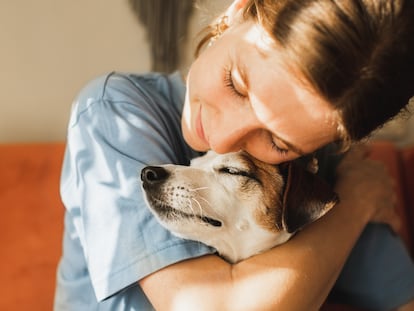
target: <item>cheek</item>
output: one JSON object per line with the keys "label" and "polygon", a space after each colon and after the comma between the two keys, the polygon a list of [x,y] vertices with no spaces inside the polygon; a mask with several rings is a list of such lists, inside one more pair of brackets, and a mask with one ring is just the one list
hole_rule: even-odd
{"label": "cheek", "polygon": [[192,126],[192,121],[191,108],[190,103],[188,99],[188,94],[186,94],[186,96],[182,114],[181,119],[181,126],[183,135],[186,141],[189,142],[190,136],[190,130]]}

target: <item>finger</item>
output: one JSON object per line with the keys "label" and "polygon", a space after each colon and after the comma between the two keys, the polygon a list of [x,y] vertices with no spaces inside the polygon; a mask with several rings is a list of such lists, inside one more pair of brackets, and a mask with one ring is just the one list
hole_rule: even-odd
{"label": "finger", "polygon": [[393,231],[399,234],[401,233],[402,224],[401,219],[395,209],[390,209],[390,214],[388,223],[391,227]]}
{"label": "finger", "polygon": [[357,144],[359,145],[354,145],[345,155],[343,159],[340,163],[339,166],[343,168],[350,166],[348,165],[353,165],[358,162],[363,160],[366,159],[367,151],[367,147],[364,145]]}
{"label": "finger", "polygon": [[391,204],[391,200],[384,200],[383,205],[385,206],[379,210],[372,220],[373,222],[378,223],[385,223],[389,225],[392,229],[394,232],[399,233],[402,227],[402,223],[400,215],[397,212],[395,207],[396,206]]}
{"label": "finger", "polygon": [[352,158],[357,159],[361,159],[366,158],[369,153],[371,148],[370,145],[369,145],[365,143],[357,143],[359,144],[354,144],[350,150],[349,151],[350,154]]}

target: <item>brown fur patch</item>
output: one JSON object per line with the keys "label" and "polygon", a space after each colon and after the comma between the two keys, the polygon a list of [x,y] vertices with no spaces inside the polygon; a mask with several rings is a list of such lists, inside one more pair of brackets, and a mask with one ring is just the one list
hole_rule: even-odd
{"label": "brown fur patch", "polygon": [[254,173],[256,178],[260,181],[262,196],[262,205],[258,207],[254,207],[255,211],[254,216],[257,223],[268,231],[278,231],[282,230],[282,194],[284,182],[277,166],[265,163],[257,160],[249,155],[244,155],[243,160],[251,169]]}

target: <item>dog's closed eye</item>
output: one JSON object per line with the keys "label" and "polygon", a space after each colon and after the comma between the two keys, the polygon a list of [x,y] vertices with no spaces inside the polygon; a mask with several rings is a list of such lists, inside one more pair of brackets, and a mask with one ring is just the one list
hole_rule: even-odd
{"label": "dog's closed eye", "polygon": [[220,167],[218,170],[219,173],[225,174],[234,175],[251,179],[257,181],[255,182],[260,182],[257,177],[253,172],[241,168],[231,167]]}

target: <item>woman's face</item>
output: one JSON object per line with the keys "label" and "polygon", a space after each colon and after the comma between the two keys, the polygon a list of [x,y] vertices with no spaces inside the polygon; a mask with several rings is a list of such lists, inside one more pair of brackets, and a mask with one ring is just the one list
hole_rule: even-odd
{"label": "woman's face", "polygon": [[182,121],[183,134],[188,144],[197,151],[205,151],[212,149],[219,153],[223,153],[244,150],[260,160],[274,164],[290,160],[311,152],[336,139],[338,126],[335,109],[302,83],[282,65],[275,46],[265,42],[270,40],[261,27],[250,21],[246,21],[232,26],[197,58],[191,67],[187,79],[187,90]]}

